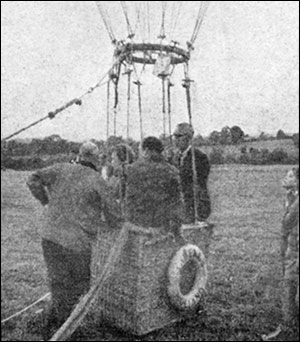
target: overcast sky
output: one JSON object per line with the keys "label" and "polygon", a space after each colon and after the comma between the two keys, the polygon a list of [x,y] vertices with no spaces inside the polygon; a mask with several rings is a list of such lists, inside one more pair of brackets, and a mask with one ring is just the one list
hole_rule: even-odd
{"label": "overcast sky", "polygon": [[[210,4],[191,58],[190,72],[193,80],[193,120],[196,132],[206,135],[225,126],[239,125],[247,133],[252,135],[264,132],[275,134],[280,129],[290,133],[298,132],[299,119],[299,1],[217,1]],[[40,118],[83,93],[96,83],[112,63],[113,48],[94,1],[1,1],[1,138],[6,136]],[[104,86],[85,98],[81,107],[74,106],[53,120],[47,120],[35,127],[19,135],[19,138],[40,137],[57,134],[66,139],[80,141],[92,138],[106,139],[106,90]],[[153,67],[148,67],[142,77],[144,135],[159,135],[163,132],[160,81],[152,75]],[[199,2],[189,1],[184,3],[172,38],[181,41],[182,48],[191,37]],[[172,95],[172,125],[187,120],[184,90],[181,85],[183,71],[180,65],[175,71],[174,78],[175,85]],[[120,1],[102,1],[108,15],[114,32],[119,39],[126,38],[126,25],[122,15]],[[120,85],[120,109],[117,122],[117,135],[126,135],[126,82],[123,78]],[[150,10],[151,35],[156,37],[160,30],[161,4],[153,0]],[[132,96],[132,111],[130,123],[130,136],[139,139],[139,128],[135,87]],[[166,10],[166,28],[170,34],[179,1],[169,1]],[[148,19],[144,24],[141,16],[140,26],[146,28],[135,39],[146,38]],[[127,1],[130,15],[136,12],[135,5]],[[148,2],[141,2],[141,9]]]}

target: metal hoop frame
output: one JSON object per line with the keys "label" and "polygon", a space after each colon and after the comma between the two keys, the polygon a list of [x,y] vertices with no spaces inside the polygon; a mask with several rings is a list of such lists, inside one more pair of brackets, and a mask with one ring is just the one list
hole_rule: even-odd
{"label": "metal hoop frame", "polygon": [[[190,58],[190,52],[174,45],[168,45],[145,43],[118,43],[114,52],[115,57],[119,58],[120,62],[127,61],[131,63],[150,64],[155,64],[157,59],[153,55],[157,54],[158,55],[164,52],[170,54],[171,60],[171,64],[174,65],[188,62]],[[143,56],[138,56],[137,53],[143,53]]]}

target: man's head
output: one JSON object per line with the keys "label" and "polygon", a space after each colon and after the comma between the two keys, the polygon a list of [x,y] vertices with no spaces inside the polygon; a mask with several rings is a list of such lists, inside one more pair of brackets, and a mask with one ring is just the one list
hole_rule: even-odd
{"label": "man's head", "polygon": [[125,144],[119,144],[113,148],[111,152],[112,156],[112,163],[114,167],[120,166],[120,165],[125,163],[130,164],[134,162],[135,156],[134,152],[131,147]]}
{"label": "man's head", "polygon": [[282,185],[285,189],[294,191],[299,190],[299,167],[295,167],[288,171],[285,177],[282,181]]}
{"label": "man's head", "polygon": [[99,156],[99,150],[97,146],[93,143],[89,141],[82,144],[79,150],[79,157],[81,161],[91,162],[91,163],[95,164],[98,162]]}
{"label": "man's head", "polygon": [[145,138],[142,143],[142,149],[143,153],[148,154],[160,154],[163,152],[164,148],[162,142],[158,138],[150,136],[150,137]]}
{"label": "man's head", "polygon": [[188,123],[181,123],[179,124],[178,124],[174,132],[175,144],[178,149],[183,152],[184,151],[188,148],[193,138],[194,132],[192,125],[191,125]]}

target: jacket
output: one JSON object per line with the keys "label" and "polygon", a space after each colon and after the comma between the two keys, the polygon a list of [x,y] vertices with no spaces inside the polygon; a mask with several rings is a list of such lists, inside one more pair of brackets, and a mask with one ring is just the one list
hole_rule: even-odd
{"label": "jacket", "polygon": [[142,159],[129,166],[127,172],[126,199],[126,219],[131,223],[145,227],[162,227],[167,231],[175,232],[181,226],[182,214],[182,203],[180,195],[179,175],[177,169],[165,161],[161,155],[154,158]]}
{"label": "jacket", "polygon": [[[181,156],[179,152],[175,155],[174,162],[179,171],[180,176],[181,188],[183,195],[185,209],[186,219],[189,223],[193,221],[195,217],[194,208],[193,174],[192,153],[191,147]],[[195,162],[197,178],[196,191],[197,195],[198,207],[198,219],[207,219],[211,212],[211,204],[207,185],[210,169],[210,164],[207,155],[195,148],[194,150],[195,156]]]}
{"label": "jacket", "polygon": [[118,206],[109,200],[109,192],[106,184],[98,172],[94,170],[90,167],[78,164],[61,163],[36,171],[29,179],[27,184],[34,197],[40,201],[45,207],[44,216],[45,221],[41,233],[42,238],[52,241],[76,252],[83,252],[89,250],[91,246],[91,242],[96,238],[97,231],[101,226],[107,223],[113,227],[119,227],[122,222],[122,218]]}

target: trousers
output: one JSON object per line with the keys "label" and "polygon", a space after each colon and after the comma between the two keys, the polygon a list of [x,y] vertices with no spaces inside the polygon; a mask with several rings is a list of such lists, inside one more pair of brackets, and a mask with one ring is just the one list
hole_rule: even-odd
{"label": "trousers", "polygon": [[43,238],[42,243],[43,254],[47,269],[48,281],[52,297],[51,307],[47,316],[47,321],[44,328],[43,335],[44,339],[49,339],[58,329],[62,325],[72,312],[74,306],[82,295],[89,290],[91,274],[90,270],[91,258],[91,252],[85,252],[77,253],[51,241],[44,239]]}

